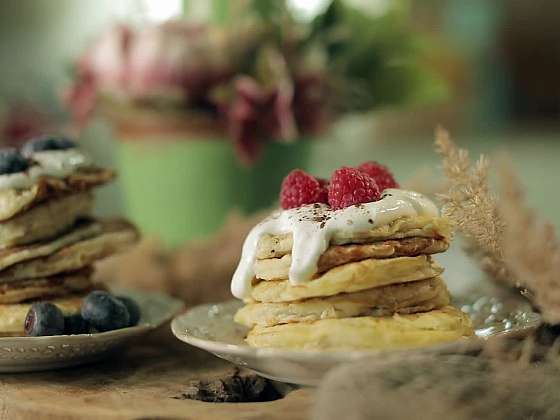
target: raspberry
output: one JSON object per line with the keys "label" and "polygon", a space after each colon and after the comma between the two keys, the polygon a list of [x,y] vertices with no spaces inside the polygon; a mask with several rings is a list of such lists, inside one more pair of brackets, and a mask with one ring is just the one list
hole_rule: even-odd
{"label": "raspberry", "polygon": [[327,203],[327,194],[324,180],[319,180],[299,169],[295,169],[288,174],[283,181],[280,196],[280,201],[282,209],[287,209],[299,207],[303,205],[315,203]]}
{"label": "raspberry", "polygon": [[388,188],[399,188],[399,184],[395,180],[392,174],[387,167],[383,165],[373,161],[369,161],[360,165],[358,168],[359,171],[366,173],[375,180],[381,192]]}
{"label": "raspberry", "polygon": [[335,171],[332,175],[328,192],[328,201],[331,207],[335,209],[339,209],[351,206],[357,204],[375,201],[380,198],[380,191],[374,179],[370,177],[366,174],[354,168],[342,167]]}

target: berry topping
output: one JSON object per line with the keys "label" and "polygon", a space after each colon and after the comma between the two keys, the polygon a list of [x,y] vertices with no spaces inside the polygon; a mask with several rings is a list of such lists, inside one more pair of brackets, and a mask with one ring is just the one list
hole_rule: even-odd
{"label": "berry topping", "polygon": [[383,165],[373,161],[369,161],[362,164],[358,167],[359,170],[367,174],[375,180],[381,192],[388,188],[399,188],[399,184],[395,180],[392,174],[387,167]]}
{"label": "berry topping", "polygon": [[25,336],[47,336],[60,335],[64,334],[65,324],[64,316],[61,310],[53,304],[48,302],[39,302],[33,304],[27,314],[24,325]]}
{"label": "berry topping", "polygon": [[94,291],[87,296],[82,303],[81,312],[82,317],[96,330],[101,332],[123,328],[129,326],[130,320],[130,316],[126,306],[119,300],[107,292],[101,291]]}
{"label": "berry topping", "polygon": [[116,298],[123,303],[126,307],[129,313],[129,326],[133,326],[137,325],[141,317],[141,313],[139,305],[132,299],[128,297],[124,296],[117,296]]}
{"label": "berry topping", "polygon": [[318,180],[304,171],[299,169],[294,169],[283,179],[280,197],[281,208],[285,209],[296,208],[307,204],[320,203],[327,203],[327,195],[325,181],[323,180],[323,184]]}
{"label": "berry topping", "polygon": [[15,149],[2,149],[0,152],[0,175],[22,172],[28,169],[29,165],[28,160]]}
{"label": "berry topping", "polygon": [[69,335],[80,334],[84,334],[89,332],[89,326],[88,322],[84,320],[81,314],[74,314],[64,318],[65,323],[65,327],[64,334]]}
{"label": "berry topping", "polygon": [[380,190],[373,178],[362,172],[356,169],[347,167],[343,167],[338,169],[333,173],[328,190],[328,201],[331,207],[335,209],[339,209],[362,203],[377,201],[380,197]]}
{"label": "berry topping", "polygon": [[72,149],[77,147],[75,142],[65,137],[59,136],[44,136],[42,137],[38,137],[30,140],[23,146],[22,151],[23,155],[29,156],[35,152],[46,151],[52,151]]}

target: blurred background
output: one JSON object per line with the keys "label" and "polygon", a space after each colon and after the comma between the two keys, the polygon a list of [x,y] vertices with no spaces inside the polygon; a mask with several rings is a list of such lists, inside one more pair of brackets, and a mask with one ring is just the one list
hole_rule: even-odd
{"label": "blurred background", "polygon": [[400,181],[428,191],[437,188],[441,180],[432,146],[434,127],[443,123],[459,143],[476,153],[509,152],[522,176],[532,205],[556,224],[560,223],[560,202],[555,189],[559,185],[560,45],[560,3],[553,0],[421,0],[82,0],[5,0],[0,3],[0,139],[5,146],[17,144],[41,132],[62,132],[76,136],[96,159],[119,170],[119,183],[100,192],[97,211],[104,214],[127,214],[150,237],[157,237],[161,247],[177,248],[194,240],[209,240],[226,227],[243,223],[243,216],[274,206],[283,175],[298,166],[325,178],[337,167],[375,159],[388,165]]}

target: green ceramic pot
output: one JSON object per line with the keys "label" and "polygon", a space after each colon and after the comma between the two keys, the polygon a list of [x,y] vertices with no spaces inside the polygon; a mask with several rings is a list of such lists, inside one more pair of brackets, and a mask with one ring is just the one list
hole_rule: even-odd
{"label": "green ceramic pot", "polygon": [[280,183],[287,172],[294,168],[306,168],[309,160],[311,141],[301,140],[290,144],[274,143],[267,145],[263,156],[253,167],[245,167],[240,164],[230,141],[221,139],[151,138],[144,138],[132,141],[120,141],[118,149],[121,184],[124,190],[125,205],[129,217],[147,234],[159,236],[166,245],[173,247],[189,240],[203,238],[217,230],[222,224],[228,213],[235,209],[248,213],[274,205],[277,200]]}

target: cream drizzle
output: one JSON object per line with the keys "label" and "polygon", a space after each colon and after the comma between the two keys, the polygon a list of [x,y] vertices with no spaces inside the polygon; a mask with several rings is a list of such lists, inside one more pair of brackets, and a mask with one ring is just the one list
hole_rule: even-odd
{"label": "cream drizzle", "polygon": [[353,206],[335,211],[325,204],[312,204],[293,209],[278,211],[255,226],[245,240],[240,261],[231,281],[231,291],[234,296],[241,299],[249,297],[255,275],[253,267],[256,257],[258,243],[261,237],[266,234],[277,235],[293,233],[292,260],[289,272],[289,284],[296,285],[309,281],[316,272],[319,258],[327,249],[334,234],[341,235],[351,235],[365,232],[377,227],[386,225],[401,217],[427,216],[436,217],[440,214],[434,203],[422,194],[400,189],[387,189],[379,201]]}
{"label": "cream drizzle", "polygon": [[35,184],[40,177],[49,176],[59,178],[63,178],[73,173],[80,168],[92,165],[92,160],[86,155],[78,149],[73,148],[71,149],[35,152],[29,157],[35,162],[26,171],[17,173],[0,175],[0,189],[7,189],[12,188],[19,189],[28,188]]}

